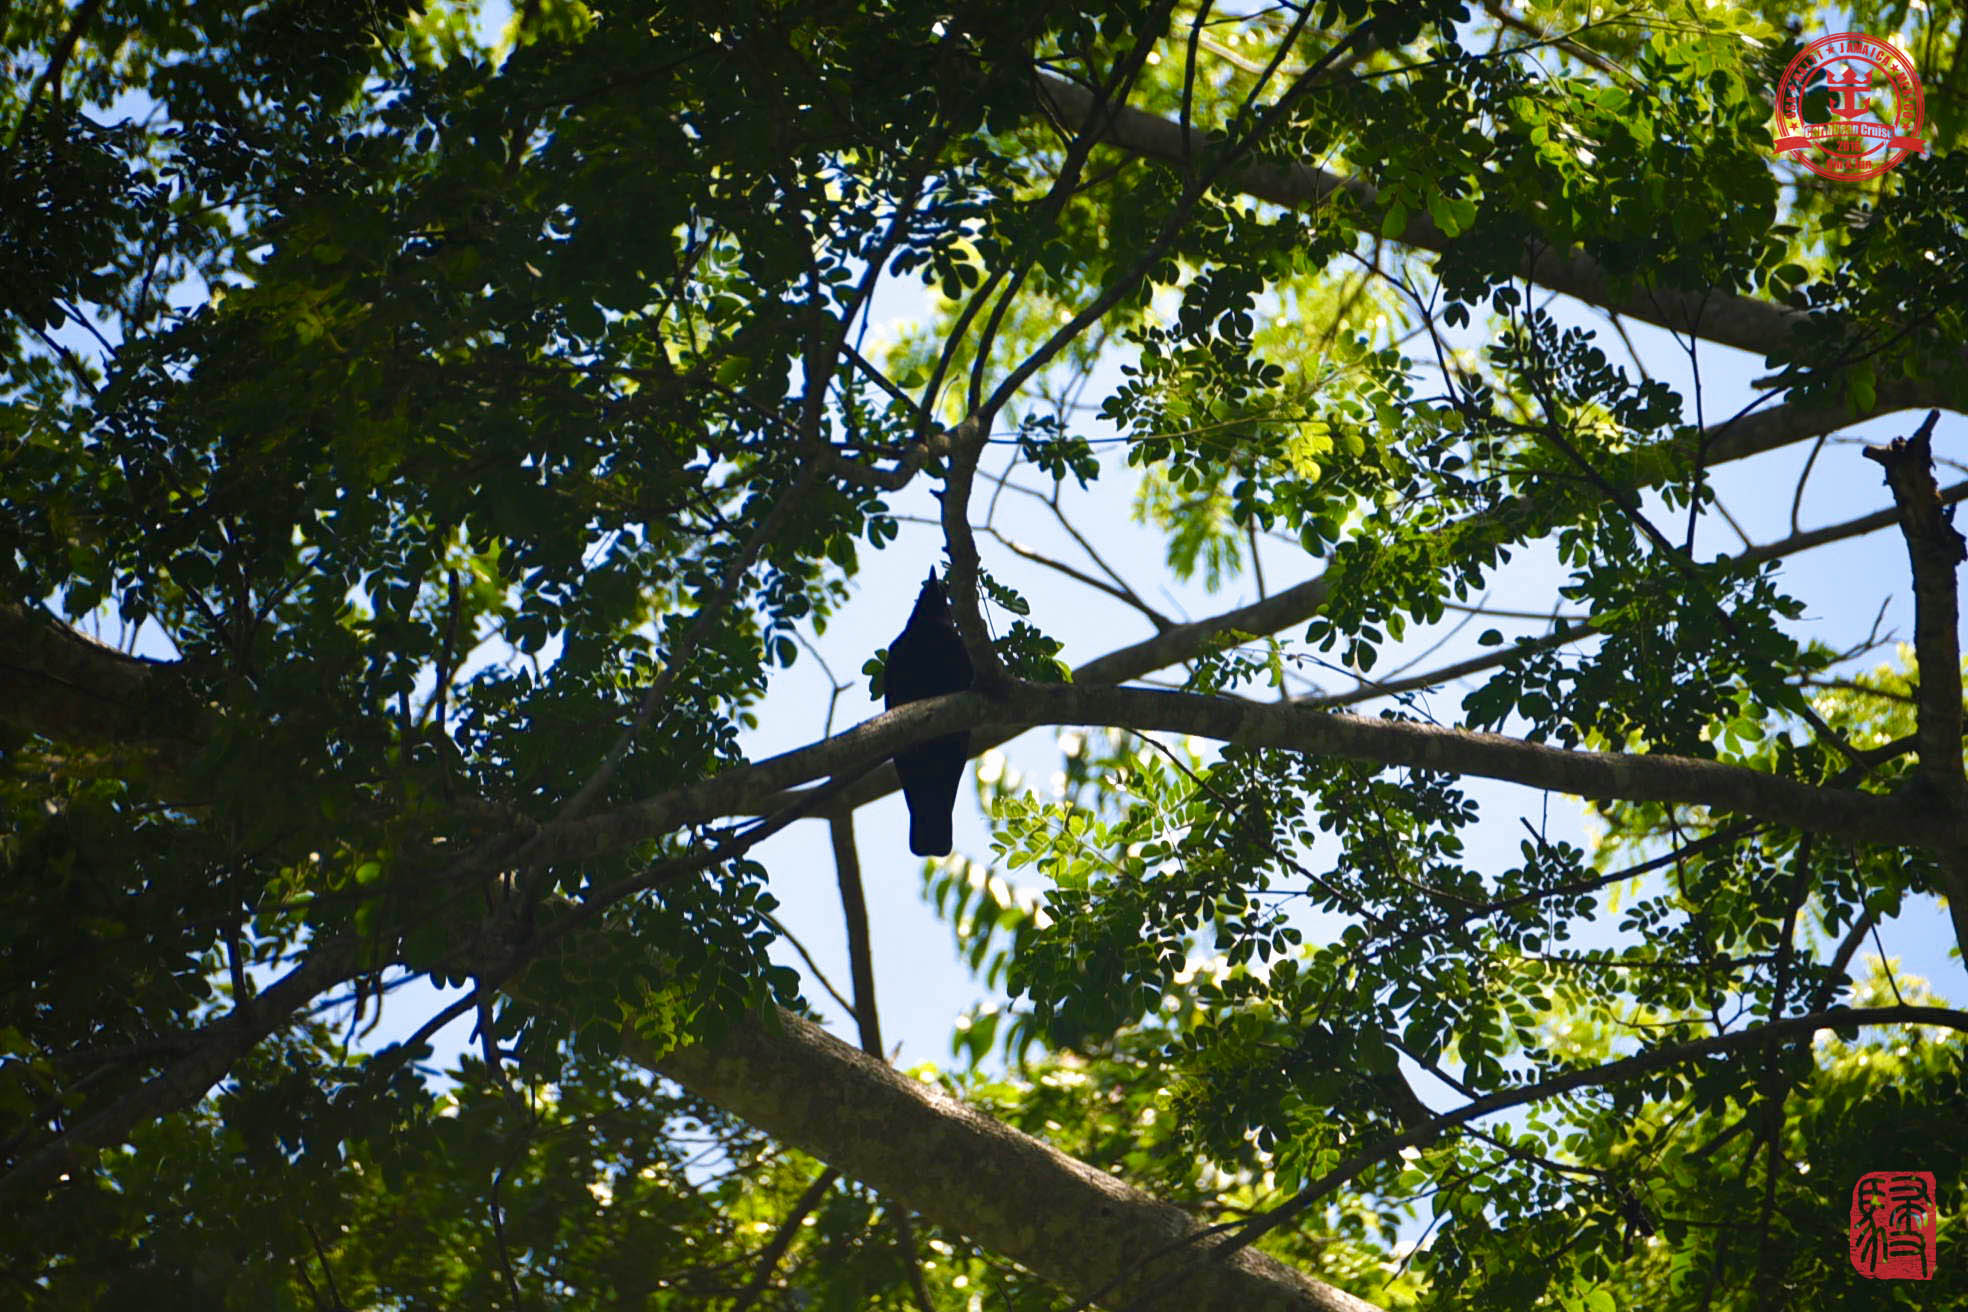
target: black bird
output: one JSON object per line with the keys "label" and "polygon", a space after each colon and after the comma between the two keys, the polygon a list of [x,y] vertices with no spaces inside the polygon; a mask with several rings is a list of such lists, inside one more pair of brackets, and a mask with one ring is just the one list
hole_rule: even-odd
{"label": "black bird", "polygon": [[[884,676],[885,704],[889,709],[917,700],[970,689],[974,678],[971,660],[956,626],[946,591],[932,567],[905,627],[889,647]],[[952,849],[952,819],[957,791],[969,752],[970,732],[965,731],[932,739],[896,753],[894,760],[910,815],[910,851],[917,856],[946,856]]]}

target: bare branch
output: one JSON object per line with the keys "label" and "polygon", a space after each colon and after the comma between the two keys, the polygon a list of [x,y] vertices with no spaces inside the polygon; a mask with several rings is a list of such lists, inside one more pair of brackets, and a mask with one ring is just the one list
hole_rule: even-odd
{"label": "bare branch", "polygon": [[1159,631],[1172,627],[1174,623],[1166,616],[1149,606],[1138,597],[1114,584],[1093,576],[1071,565],[1056,559],[988,525],[982,531],[1015,554],[1103,593],[1138,611]]}
{"label": "bare branch", "polygon": [[941,514],[950,566],[947,590],[959,631],[969,651],[975,671],[975,687],[993,695],[1014,681],[991,640],[978,603],[979,556],[969,518],[969,504],[978,464],[988,433],[988,419],[974,415],[959,426],[955,448],[948,461],[944,488],[941,494]]}
{"label": "bare branch", "polygon": [[854,1002],[853,1010],[863,1050],[880,1059],[883,1050],[875,992],[871,941],[861,866],[853,826],[852,813],[831,818],[829,824],[850,959],[851,986]]}

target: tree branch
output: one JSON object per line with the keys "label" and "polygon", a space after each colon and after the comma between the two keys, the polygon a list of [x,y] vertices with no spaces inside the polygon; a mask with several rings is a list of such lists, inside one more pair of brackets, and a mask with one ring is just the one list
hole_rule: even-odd
{"label": "tree branch", "polygon": [[1020,683],[993,700],[973,692],[928,699],[888,711],[833,737],[585,821],[544,826],[531,853],[539,862],[583,859],[715,818],[752,812],[780,791],[827,775],[836,779],[879,764],[912,743],[990,723],[1016,731],[1041,725],[1097,725],[1192,734],[1217,741],[1488,778],[1598,800],[1648,801],[1700,805],[1813,832],[1862,841],[1942,849],[1968,840],[1968,822],[1911,799],[1820,786],[1718,762],[1656,754],[1568,751],[1495,734],[1325,712],[1303,705],[1148,689]]}
{"label": "tree branch", "polygon": [[[1863,455],[1881,465],[1893,494],[1910,561],[1915,607],[1915,648],[1919,674],[1916,731],[1919,766],[1910,797],[1958,819],[1968,815],[1968,780],[1964,780],[1962,749],[1963,703],[1958,626],[1957,568],[1968,555],[1968,540],[1953,526],[1951,509],[1946,511],[1933,472],[1931,435],[1939,416],[1932,411],[1911,438],[1894,439],[1888,446],[1867,446]],[[1939,851],[1939,873],[1959,948],[1968,959],[1968,843],[1957,843]]]}
{"label": "tree branch", "polygon": [[[1583,251],[1560,252],[1538,246],[1526,250],[1523,273],[1533,282],[1609,311],[1768,357],[1788,345],[1793,331],[1810,317],[1804,313],[1749,297],[1717,294],[1711,288],[1688,291],[1640,288],[1618,297],[1606,272]],[[1180,167],[1195,154],[1209,151],[1207,134],[1129,106],[1097,106],[1088,90],[1042,72],[1037,78],[1036,95],[1041,107],[1074,128],[1095,128],[1106,142],[1135,154]],[[1315,208],[1339,190],[1348,193],[1365,211],[1379,210],[1378,190],[1363,179],[1344,177],[1310,165],[1263,162],[1234,165],[1216,180],[1235,191],[1290,208]],[[1424,211],[1410,220],[1397,240],[1408,245],[1441,253],[1451,242]],[[1906,390],[1922,400],[1900,399],[1900,405],[1942,403],[1937,386],[1925,383]]]}
{"label": "tree branch", "polygon": [[1699,1057],[1728,1055],[1828,1029],[1862,1026],[1933,1025],[1968,1033],[1968,1013],[1942,1007],[1902,1006],[1858,1009],[1840,1008],[1781,1019],[1756,1027],[1677,1044],[1665,1045],[1625,1058],[1488,1095],[1351,1156],[1280,1207],[1246,1225],[1235,1239],[1206,1253],[1209,1262],[1247,1251],[1247,1246],[1296,1217],[1365,1170],[1451,1128],[1524,1104],[1542,1101],[1578,1089],[1622,1083]]}
{"label": "tree branch", "polygon": [[624,1048],[633,1059],[911,1207],[1072,1291],[1121,1298],[1148,1296],[1150,1307],[1213,1312],[1379,1312],[1373,1305],[1305,1275],[1259,1252],[1242,1252],[1171,1291],[1141,1273],[1142,1260],[1201,1231],[1196,1219],[971,1108],[931,1084],[909,1078],[797,1016],[778,1011],[775,1024],[740,1023],[715,1045],[696,1045],[659,1056],[630,1030],[623,1030]]}
{"label": "tree branch", "polygon": [[1968,543],[1952,524],[1933,473],[1931,436],[1939,411],[1931,412],[1911,438],[1899,438],[1884,446],[1868,446],[1862,454],[1884,467],[1886,483],[1892,490],[1910,561],[1915,607],[1915,648],[1919,674],[1916,732],[1921,774],[1945,802],[1960,806],[1964,789],[1962,750],[1963,707],[1958,632],[1957,566],[1968,557]]}
{"label": "tree branch", "polygon": [[729,1312],[749,1312],[770,1285],[773,1274],[799,1234],[805,1220],[819,1205],[842,1174],[837,1168],[828,1165],[820,1171],[788,1212],[772,1238],[761,1252],[750,1279],[735,1299]]}
{"label": "tree branch", "polygon": [[133,1126],[195,1104],[252,1047],[290,1022],[294,1014],[325,990],[355,974],[356,946],[351,939],[316,943],[292,971],[254,998],[251,1009],[235,1011],[209,1025],[195,1038],[193,1050],[127,1096],[66,1130],[58,1139],[25,1155],[0,1180],[0,1202],[45,1187],[53,1178],[79,1165],[86,1151],[122,1142]]}
{"label": "tree branch", "polygon": [[196,750],[208,729],[188,685],[197,672],[188,661],[156,661],[127,655],[54,620],[42,610],[0,602],[0,709],[0,717],[19,728],[62,742],[145,747],[169,753]]}
{"label": "tree branch", "polygon": [[[1323,574],[1255,602],[1202,620],[1166,626],[1144,640],[1115,650],[1076,667],[1073,680],[1077,685],[1119,683],[1196,658],[1217,635],[1234,630],[1262,636],[1308,621],[1324,608],[1330,586]],[[1850,417],[1837,407],[1792,404],[1764,410],[1710,427],[1701,438],[1709,450],[1707,466],[1737,460],[1833,431]],[[1743,552],[1744,559],[1758,560],[1846,538],[1893,522],[1893,512],[1884,512]],[[883,765],[843,796],[842,807],[856,809],[897,791],[899,784],[893,770]],[[973,753],[983,753],[1008,741],[1022,730],[990,723],[973,732]],[[1892,384],[1881,384],[1881,412],[1913,404]],[[1477,515],[1519,514],[1524,506],[1515,498]],[[1968,494],[1968,483],[1950,487],[1944,495],[1950,502]],[[947,450],[953,441],[947,432],[933,438]],[[786,799],[772,799],[759,813],[779,807]]]}

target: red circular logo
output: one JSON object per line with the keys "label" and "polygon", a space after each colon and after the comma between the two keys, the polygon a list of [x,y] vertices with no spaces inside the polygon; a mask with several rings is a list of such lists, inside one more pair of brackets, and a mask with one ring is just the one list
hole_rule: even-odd
{"label": "red circular logo", "polygon": [[[1920,81],[1910,57],[1889,42],[1850,32],[1821,38],[1803,49],[1786,69],[1777,89],[1777,133],[1772,147],[1825,177],[1843,181],[1861,180],[1882,175],[1915,152],[1927,153],[1927,143],[1918,135],[1924,123],[1924,102]],[[1828,96],[1828,121],[1806,122],[1805,114],[1807,95],[1822,91]]]}

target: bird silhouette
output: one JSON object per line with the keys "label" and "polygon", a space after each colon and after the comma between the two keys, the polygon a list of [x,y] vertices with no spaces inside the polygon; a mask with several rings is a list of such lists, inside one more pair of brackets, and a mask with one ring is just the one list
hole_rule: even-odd
{"label": "bird silhouette", "polygon": [[[932,567],[918,595],[906,626],[890,645],[884,673],[885,705],[890,709],[913,701],[970,689],[974,678],[971,660],[956,626],[945,587]],[[894,759],[910,815],[910,851],[917,856],[946,856],[952,849],[952,823],[956,794],[969,752],[970,734],[965,731],[935,738],[895,753]]]}

